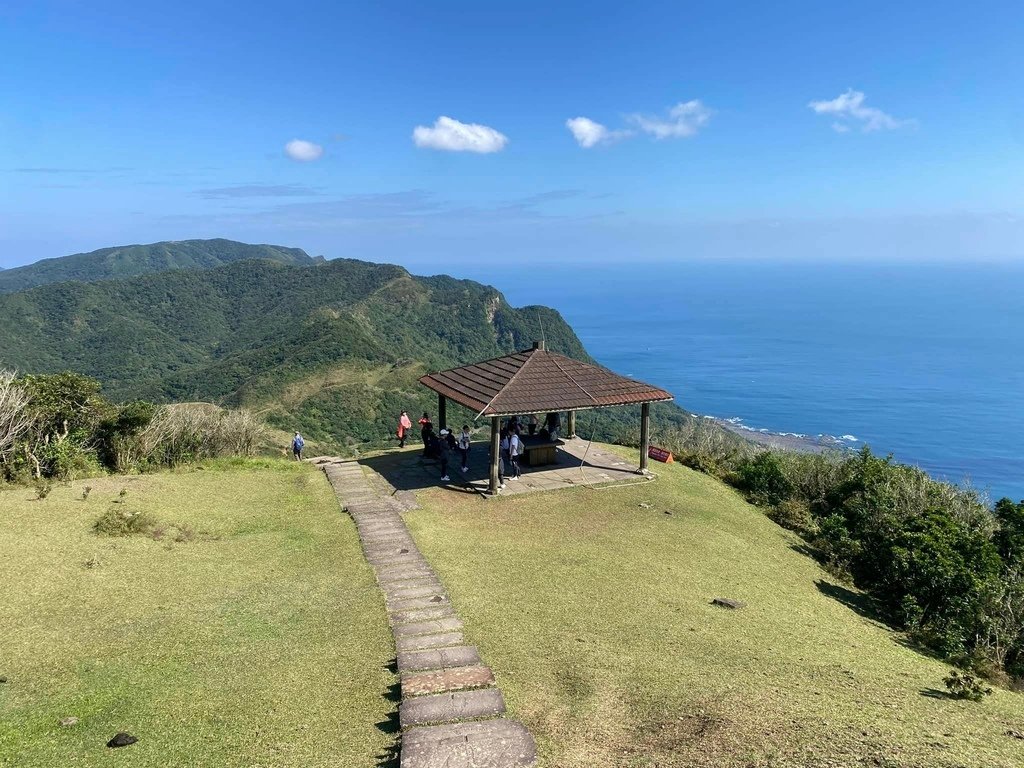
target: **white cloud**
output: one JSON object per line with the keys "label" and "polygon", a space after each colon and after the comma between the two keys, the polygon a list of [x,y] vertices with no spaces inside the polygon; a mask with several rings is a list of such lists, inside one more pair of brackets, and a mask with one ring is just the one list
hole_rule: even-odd
{"label": "white cloud", "polygon": [[681,102],[669,109],[667,118],[638,114],[629,115],[627,119],[642,131],[651,135],[658,139],[691,137],[707,124],[714,112],[699,100],[692,100],[687,102]]}
{"label": "white cloud", "polygon": [[284,149],[286,155],[293,160],[301,162],[307,162],[314,161],[322,157],[324,151],[323,147],[317,144],[306,140],[294,139],[285,144]]}
{"label": "white cloud", "polygon": [[609,144],[632,135],[632,131],[624,130],[610,130],[605,126],[588,118],[580,116],[567,120],[566,125],[579,145],[584,148],[591,148],[600,144]]}
{"label": "white cloud", "polygon": [[832,124],[833,130],[842,133],[849,131],[851,125],[860,124],[862,132],[871,132],[881,130],[890,130],[914,124],[913,120],[897,119],[879,109],[865,105],[865,93],[850,89],[831,100],[810,101],[808,107],[817,114],[833,116],[836,120]]}
{"label": "white cloud", "polygon": [[488,126],[477,124],[467,124],[446,116],[440,116],[432,127],[418,126],[413,130],[413,140],[417,147],[451,151],[465,151],[477,153],[492,153],[502,150],[508,142],[507,136]]}

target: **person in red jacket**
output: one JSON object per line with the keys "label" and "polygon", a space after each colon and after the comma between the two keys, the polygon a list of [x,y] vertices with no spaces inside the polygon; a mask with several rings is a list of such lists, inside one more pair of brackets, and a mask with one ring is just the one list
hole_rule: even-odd
{"label": "person in red jacket", "polygon": [[400,417],[396,433],[400,443],[400,448],[404,448],[408,433],[412,426],[411,421],[406,411],[402,411]]}

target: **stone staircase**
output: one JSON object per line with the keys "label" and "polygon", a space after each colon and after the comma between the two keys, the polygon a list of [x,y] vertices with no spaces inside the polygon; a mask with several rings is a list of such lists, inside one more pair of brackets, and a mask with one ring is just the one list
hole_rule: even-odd
{"label": "stone staircase", "polygon": [[463,627],[437,575],[419,551],[400,514],[416,506],[414,494],[385,494],[378,478],[370,479],[359,462],[323,458],[312,460],[324,470],[341,503],[357,525],[364,553],[382,590],[395,641],[402,699],[399,709],[401,734],[400,768],[521,768],[536,765],[536,747],[533,737],[521,723],[505,718],[505,702],[491,669],[484,664],[475,646],[467,645],[462,632]]}

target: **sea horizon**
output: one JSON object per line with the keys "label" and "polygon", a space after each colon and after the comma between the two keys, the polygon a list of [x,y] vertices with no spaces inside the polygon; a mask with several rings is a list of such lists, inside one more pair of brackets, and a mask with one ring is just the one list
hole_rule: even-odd
{"label": "sea horizon", "polygon": [[868,444],[874,452],[922,468],[935,478],[975,488],[992,498],[1024,499],[1024,452],[1018,438],[1024,431],[1024,308],[1017,298],[1024,294],[1024,266],[1011,263],[900,263],[715,262],[698,260],[676,263],[566,264],[543,267],[484,265],[455,273],[496,286],[515,307],[540,303],[557,309],[571,325],[594,358],[617,371],[667,388],[685,410],[717,419],[753,436],[776,435],[800,443],[855,448]]}

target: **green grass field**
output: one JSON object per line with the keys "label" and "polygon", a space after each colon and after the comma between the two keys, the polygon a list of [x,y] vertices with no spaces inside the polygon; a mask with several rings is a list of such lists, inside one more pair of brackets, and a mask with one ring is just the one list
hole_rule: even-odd
{"label": "green grass field", "polygon": [[[397,705],[387,697],[395,679],[388,667],[394,652],[381,599],[358,545],[353,524],[341,511],[324,477],[309,466],[270,461],[209,463],[206,469],[132,477],[99,478],[55,488],[47,498],[36,501],[33,489],[0,490],[0,674],[8,679],[0,687],[0,765],[45,768],[118,764],[133,766],[371,766],[394,745],[388,722]],[[104,537],[92,531],[94,520],[112,508],[146,513],[166,529],[156,536]],[[118,750],[106,749],[105,742],[122,729],[140,738],[137,744]],[[60,718],[79,717],[75,726],[60,726]],[[81,499],[85,486],[93,487],[87,501]]]}
{"label": "green grass field", "polygon": [[[901,637],[859,612],[860,596],[840,586],[797,548],[799,542],[721,483],[683,467],[658,465],[656,483],[615,489],[580,489],[487,501],[438,489],[420,494],[425,508],[407,515],[415,537],[444,580],[471,639],[496,672],[512,713],[537,735],[544,766],[596,766],[940,766],[1015,767],[1024,764],[1024,741],[1005,735],[1008,730],[1024,732],[1024,695],[1000,690],[979,704],[945,699],[942,679],[950,667],[901,645]],[[746,601],[748,607],[733,611],[708,605],[717,595]]]}

